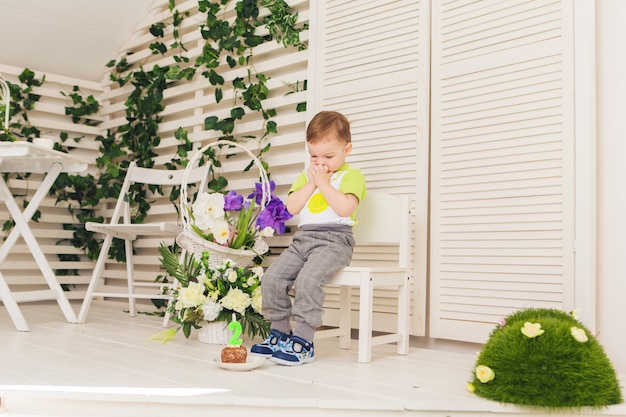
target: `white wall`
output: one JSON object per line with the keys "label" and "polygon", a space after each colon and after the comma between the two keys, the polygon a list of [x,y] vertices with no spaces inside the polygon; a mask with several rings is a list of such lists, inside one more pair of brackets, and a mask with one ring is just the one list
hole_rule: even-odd
{"label": "white wall", "polygon": [[596,0],[597,62],[597,189],[598,193],[597,208],[597,232],[598,322],[597,335],[618,373],[626,374],[626,351],[623,346],[626,321],[626,246],[624,242],[626,236],[626,135],[626,52],[623,42],[626,37],[626,28],[623,23],[626,19],[626,0]]}

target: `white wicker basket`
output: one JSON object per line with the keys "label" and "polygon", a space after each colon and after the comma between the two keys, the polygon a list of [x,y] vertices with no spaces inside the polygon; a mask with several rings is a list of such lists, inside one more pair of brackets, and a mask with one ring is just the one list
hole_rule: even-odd
{"label": "white wicker basket", "polygon": [[204,324],[197,332],[199,342],[207,344],[227,345],[229,342],[233,334],[231,330],[228,329],[228,322],[224,321],[216,321]]}
{"label": "white wicker basket", "polygon": [[204,251],[209,251],[209,266],[216,267],[221,265],[224,258],[230,259],[240,266],[250,266],[254,258],[265,253],[269,248],[266,242],[261,238],[257,239],[251,249],[234,249],[216,244],[203,239],[194,232],[191,226],[191,219],[189,213],[189,199],[186,186],[190,170],[207,149],[223,145],[240,148],[252,159],[260,174],[261,179],[262,193],[261,207],[265,207],[271,199],[271,189],[267,174],[261,163],[248,149],[237,143],[223,140],[210,143],[197,151],[189,161],[183,176],[180,197],[180,209],[183,231],[177,236],[176,241],[180,247],[192,254],[199,261]]}
{"label": "white wicker basket", "polygon": [[229,259],[237,265],[242,267],[251,266],[255,257],[268,251],[268,245],[264,240],[260,239],[256,240],[251,250],[243,249],[234,249],[219,245],[201,238],[192,230],[185,230],[177,236],[176,241],[179,246],[189,253],[193,254],[196,260],[200,260],[205,251],[209,251],[209,257],[208,262],[210,267],[219,267],[225,258]]}

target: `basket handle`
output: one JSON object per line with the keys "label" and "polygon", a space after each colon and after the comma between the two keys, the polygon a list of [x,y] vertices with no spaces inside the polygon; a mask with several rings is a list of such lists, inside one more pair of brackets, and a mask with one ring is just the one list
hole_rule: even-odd
{"label": "basket handle", "polygon": [[255,155],[242,145],[234,142],[223,140],[219,140],[208,144],[196,151],[189,160],[182,177],[180,196],[180,207],[182,226],[187,231],[191,222],[187,208],[188,196],[187,190],[188,184],[188,178],[191,170],[202,156],[207,149],[222,145],[234,146],[244,151],[253,161],[260,174],[262,191],[261,206],[264,207],[271,201],[271,188],[267,174],[261,163]]}

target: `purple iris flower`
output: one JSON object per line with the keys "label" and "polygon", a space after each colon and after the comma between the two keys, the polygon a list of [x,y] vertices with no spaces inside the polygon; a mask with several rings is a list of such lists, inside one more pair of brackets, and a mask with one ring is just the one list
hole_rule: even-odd
{"label": "purple iris flower", "polygon": [[[248,200],[254,197],[256,205],[260,205],[262,203],[263,191],[263,187],[261,183],[255,183],[255,191],[254,191],[248,196]],[[270,193],[273,197],[273,193],[275,188],[275,184],[273,180],[269,180],[270,189]]]}
{"label": "purple iris flower", "polygon": [[271,227],[275,230],[277,234],[281,234],[285,232],[285,222],[294,216],[290,213],[289,213],[282,201],[276,197],[272,197],[265,209],[260,212],[257,218],[257,224],[262,230],[266,227]]}
{"label": "purple iris flower", "polygon": [[224,210],[231,211],[237,211],[241,210],[244,201],[243,196],[239,194],[234,191],[229,191],[224,198]]}

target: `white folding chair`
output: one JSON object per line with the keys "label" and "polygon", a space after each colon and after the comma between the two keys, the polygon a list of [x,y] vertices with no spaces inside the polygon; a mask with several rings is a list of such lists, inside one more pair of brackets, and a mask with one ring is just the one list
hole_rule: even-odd
{"label": "white folding chair", "polygon": [[[129,167],[110,221],[106,223],[87,222],[85,226],[87,230],[104,234],[105,236],[78,318],[78,323],[84,323],[92,301],[95,297],[114,298],[128,298],[130,315],[135,316],[135,299],[163,299],[170,300],[172,296],[161,291],[145,292],[135,292],[135,287],[152,287],[156,290],[160,290],[161,284],[145,282],[136,282],[134,278],[133,249],[133,242],[140,236],[153,236],[174,237],[182,231],[182,227],[177,221],[173,222],[131,223],[131,210],[127,194],[132,184],[167,186],[176,186],[181,184],[185,170],[171,170],[142,168],[132,162]],[[125,243],[126,269],[127,286],[106,285],[106,279],[103,274],[113,238],[123,239]],[[206,186],[210,164],[191,169],[187,179],[187,184],[199,184],[198,190],[204,190]]]}
{"label": "white folding chair", "polygon": [[[370,191],[360,205],[357,212],[358,223],[354,228],[356,247],[362,246],[377,247],[384,246],[397,248],[397,264],[389,266],[348,266],[337,273],[330,281],[327,286],[340,286],[339,319],[339,327],[319,330],[315,334],[316,338],[340,336],[340,348],[346,349],[350,347],[351,331],[351,288],[358,288],[360,297],[359,304],[358,362],[371,362],[372,346],[390,343],[397,343],[397,354],[406,355],[409,349],[409,316],[410,290],[409,281],[410,239],[410,210],[408,197]],[[395,333],[373,335],[374,290],[380,288],[390,288],[398,290],[397,329]]]}

